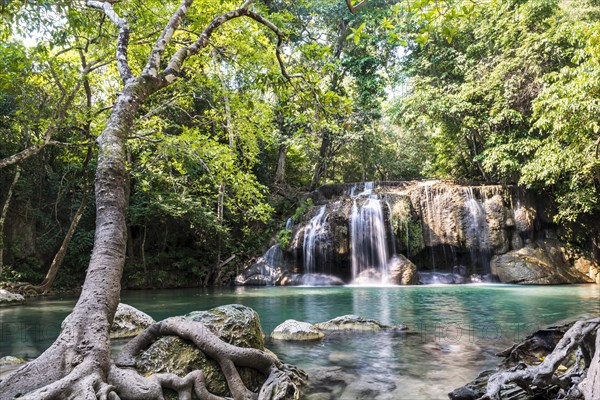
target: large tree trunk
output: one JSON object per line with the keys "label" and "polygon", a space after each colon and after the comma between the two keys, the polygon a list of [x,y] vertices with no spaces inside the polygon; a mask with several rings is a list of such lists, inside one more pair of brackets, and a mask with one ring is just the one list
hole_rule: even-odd
{"label": "large tree trunk", "polygon": [[322,178],[325,177],[328,163],[329,151],[331,144],[331,139],[330,135],[328,131],[324,130],[322,136],[320,149],[317,161],[314,168],[313,175],[311,182],[310,189],[312,191],[316,189],[321,181]]}
{"label": "large tree trunk", "polygon": [[6,199],[4,205],[0,214],[0,282],[2,277],[3,272],[4,260],[4,227],[9,208],[12,198],[15,187],[20,177],[21,172],[20,168],[17,164],[14,177],[12,182],[7,193]]}
{"label": "large tree trunk", "polygon": [[127,225],[125,218],[127,205],[125,200],[126,168],[126,140],[135,115],[146,94],[138,81],[133,81],[124,88],[116,103],[106,128],[98,140],[98,162],[95,181],[96,209],[96,231],[93,250],[85,282],[79,300],[59,337],[50,348],[38,358],[10,375],[0,382],[0,390],[3,399],[15,398],[24,393],[29,393],[27,397],[33,399],[56,398],[60,395],[68,399],[72,393],[77,398],[89,398],[80,390],[89,390],[89,379],[101,383],[108,374],[111,357],[109,331],[120,297],[120,282],[125,258]]}

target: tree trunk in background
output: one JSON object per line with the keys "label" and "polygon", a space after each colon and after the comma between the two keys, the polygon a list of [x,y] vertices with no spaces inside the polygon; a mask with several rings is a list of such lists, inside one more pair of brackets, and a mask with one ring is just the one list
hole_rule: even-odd
{"label": "tree trunk in background", "polygon": [[12,198],[15,187],[19,179],[21,174],[21,170],[19,165],[17,164],[14,177],[12,182],[9,188],[5,202],[2,211],[0,215],[0,282],[2,279],[3,270],[4,262],[4,227],[9,208]]}
{"label": "tree trunk in background", "polygon": [[330,135],[328,131],[324,130],[322,134],[322,139],[318,158],[314,168],[313,176],[311,181],[310,190],[313,191],[318,187],[321,180],[326,174],[327,167],[329,154],[329,150],[331,143],[331,139]]}
{"label": "tree trunk in background", "polygon": [[276,185],[281,185],[285,183],[285,175],[287,156],[288,145],[286,144],[286,140],[288,137],[288,133],[286,128],[285,119],[283,113],[281,100],[282,99],[278,98],[278,102],[277,117],[276,117],[279,133],[281,137],[279,146],[278,150],[277,165],[273,182]]}
{"label": "tree trunk in background", "polygon": [[288,146],[285,144],[280,144],[278,151],[278,158],[274,181],[275,185],[280,185],[285,183],[285,174],[287,158],[287,154]]}
{"label": "tree trunk in background", "polygon": [[55,280],[58,271],[63,263],[67,250],[69,244],[76,230],[82,216],[87,206],[89,198],[89,189],[87,185],[85,185],[82,201],[72,220],[67,232],[60,247],[53,260],[45,278],[39,286],[32,286],[31,289],[38,293],[46,293],[52,286]]}
{"label": "tree trunk in background", "polygon": [[63,262],[67,252],[68,246],[75,232],[88,203],[89,198],[90,186],[87,175],[85,171],[89,163],[92,152],[92,148],[90,144],[87,151],[86,156],[82,165],[83,175],[84,173],[83,196],[80,205],[73,217],[67,232],[59,249],[55,255],[44,279],[40,285],[31,285],[27,284],[13,287],[15,290],[25,294],[37,294],[46,293],[52,286],[56,278],[58,272]]}

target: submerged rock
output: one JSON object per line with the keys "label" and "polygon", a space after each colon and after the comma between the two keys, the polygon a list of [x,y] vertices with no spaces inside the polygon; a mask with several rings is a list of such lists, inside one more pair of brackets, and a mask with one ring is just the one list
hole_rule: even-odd
{"label": "submerged rock", "polygon": [[319,286],[334,286],[345,285],[344,281],[337,277],[332,275],[313,273],[312,274],[294,275],[290,280],[289,284],[294,285]]}
{"label": "submerged rock", "polygon": [[[199,349],[186,341],[174,336],[167,336],[161,338],[136,357],[136,369],[143,374],[150,374],[162,372],[170,372],[182,376],[193,370],[201,369],[206,377],[207,387],[210,392],[219,396],[231,396],[224,376],[218,364],[213,360],[209,358]],[[241,347],[250,347],[265,351],[263,335],[258,315],[253,309],[244,306],[235,304],[218,307],[207,311],[199,311],[188,314],[185,318],[203,323],[210,331],[226,342]],[[238,368],[243,382],[252,391],[257,392],[262,386],[266,379],[261,373],[251,368]],[[278,393],[280,399],[290,399],[295,397],[282,393]]]}
{"label": "submerged rock", "polygon": [[318,329],[325,330],[350,331],[369,331],[393,329],[398,330],[407,330],[408,328],[402,324],[392,326],[390,325],[386,325],[376,320],[368,319],[355,315],[344,315],[325,322],[314,324]]}
{"label": "submerged rock", "polygon": [[419,272],[418,277],[419,283],[424,285],[437,284],[461,284],[468,283],[467,279],[463,276],[458,274],[451,273],[429,272]]}
{"label": "submerged rock", "polygon": [[493,257],[491,261],[491,273],[497,275],[500,281],[504,283],[527,284],[552,284],[585,283],[593,282],[591,278],[572,267],[565,255],[564,247],[558,240],[546,239],[533,242],[518,250],[511,251],[505,254]]}
{"label": "submerged rock", "polygon": [[322,368],[315,368],[307,371],[308,375],[308,383],[306,399],[309,400],[330,400],[339,399],[346,388],[352,382],[357,380],[357,376],[344,371],[344,369],[339,367],[326,367]]}
{"label": "submerged rock", "polygon": [[321,340],[325,335],[313,325],[309,323],[288,319],[274,329],[271,335],[272,338],[278,340],[301,341]]}
{"label": "submerged rock", "polygon": [[111,339],[126,338],[137,336],[140,333],[155,322],[149,315],[127,304],[120,303],[118,306],[111,329],[110,335]]}
{"label": "submerged rock", "polygon": [[10,356],[6,356],[1,358],[0,359],[0,366],[11,365],[18,365],[27,362],[26,360],[21,358]]}
{"label": "submerged rock", "polygon": [[0,306],[5,305],[14,305],[23,303],[25,300],[24,296],[20,294],[10,292],[10,291],[4,289],[0,289]]}

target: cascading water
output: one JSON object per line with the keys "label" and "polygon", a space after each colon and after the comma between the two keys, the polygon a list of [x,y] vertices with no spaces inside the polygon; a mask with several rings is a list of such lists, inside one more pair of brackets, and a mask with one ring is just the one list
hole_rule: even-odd
{"label": "cascading water", "polygon": [[368,270],[372,270],[378,274],[381,283],[387,283],[389,274],[388,261],[388,253],[383,209],[380,200],[377,196],[372,194],[373,186],[373,182],[365,183],[365,190],[356,197],[369,196],[359,208],[355,197],[351,212],[350,227],[351,234],[352,274],[353,281],[355,280]]}
{"label": "cascading water", "polygon": [[[317,259],[318,241],[324,237],[327,233],[327,222],[328,214],[326,214],[326,206],[324,204],[318,212],[307,224],[304,231],[303,252],[303,265],[305,274],[317,273]],[[322,258],[327,258],[324,253]],[[325,260],[321,260],[324,264]]]}
{"label": "cascading water", "polygon": [[474,196],[473,188],[468,187],[464,189],[465,197],[465,208],[467,211],[465,222],[466,245],[469,250],[473,270],[479,267],[482,272],[489,273],[489,260],[490,256],[489,245],[489,229],[484,208],[480,202]]}

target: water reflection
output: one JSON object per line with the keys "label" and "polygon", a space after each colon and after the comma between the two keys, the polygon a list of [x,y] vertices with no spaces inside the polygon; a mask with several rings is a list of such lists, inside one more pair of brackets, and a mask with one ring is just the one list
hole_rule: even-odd
{"label": "water reflection", "polygon": [[[426,399],[445,398],[447,392],[473,378],[478,371],[494,366],[497,361],[493,354],[538,328],[584,315],[600,315],[600,285],[588,285],[540,287],[522,287],[503,285],[454,285],[450,286],[372,287],[293,287],[198,289],[124,292],[121,300],[143,310],[157,320],[198,310],[204,310],[224,304],[239,303],[253,308],[259,313],[263,328],[268,335],[279,324],[289,318],[315,323],[346,314],[355,314],[363,317],[377,319],[387,324],[406,323],[411,333],[389,332],[332,333],[319,343],[268,342],[268,346],[286,361],[309,370],[319,367],[338,367],[351,378],[347,385],[339,389],[339,399],[370,398],[368,393],[377,393],[377,399]],[[0,308],[0,356],[34,357],[50,345],[59,332],[61,322],[75,303],[75,298],[47,298],[19,306]]]}

